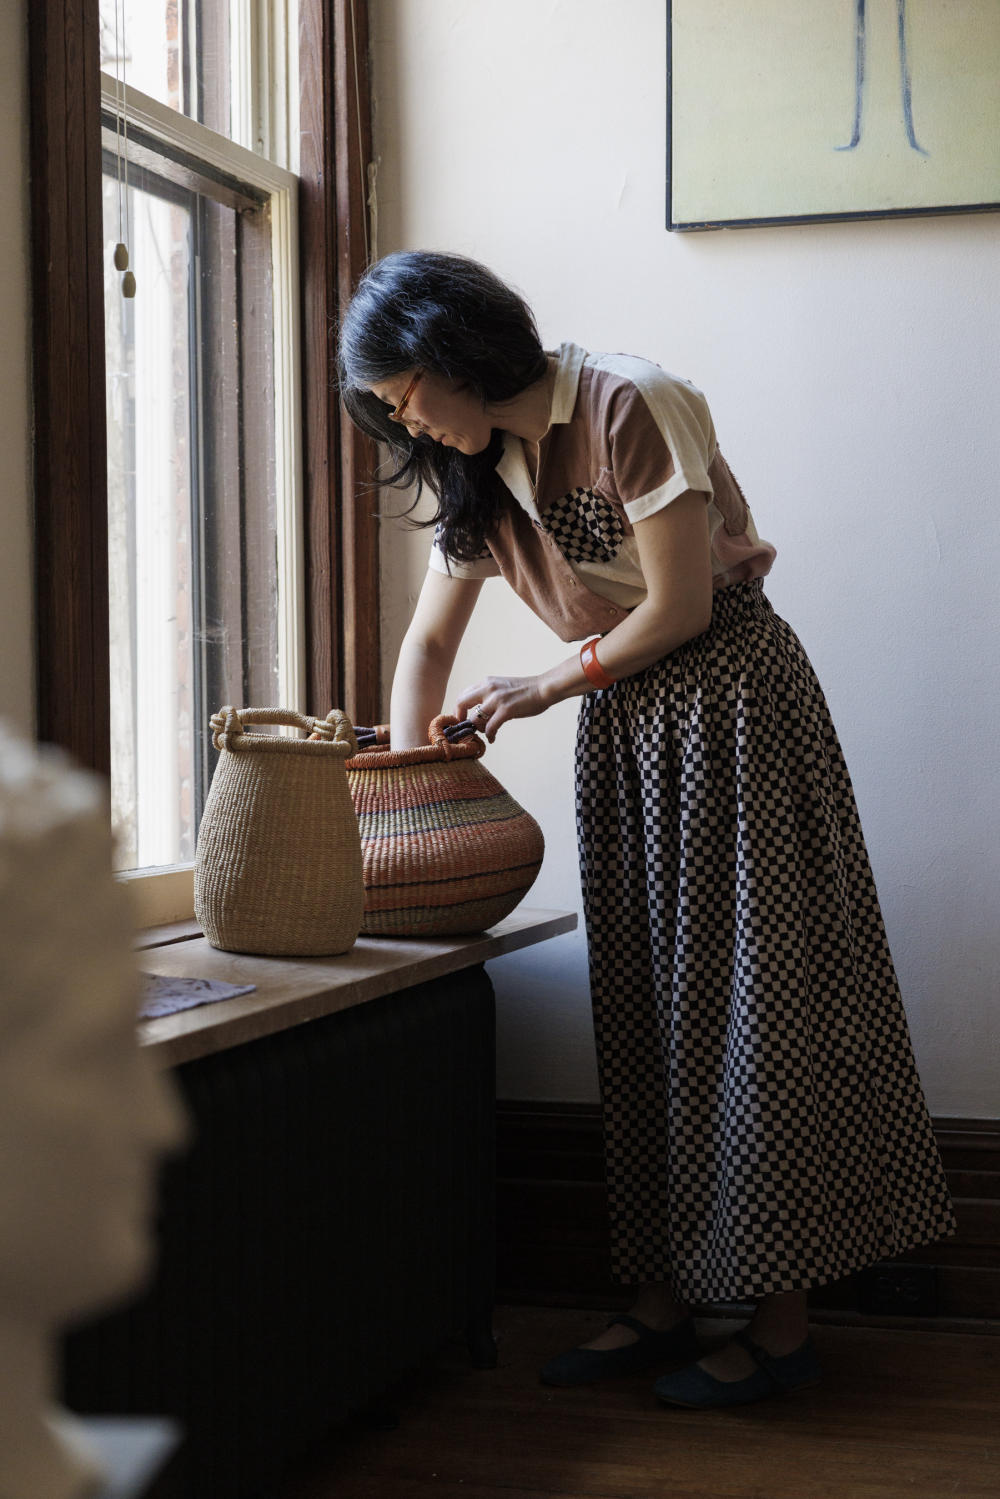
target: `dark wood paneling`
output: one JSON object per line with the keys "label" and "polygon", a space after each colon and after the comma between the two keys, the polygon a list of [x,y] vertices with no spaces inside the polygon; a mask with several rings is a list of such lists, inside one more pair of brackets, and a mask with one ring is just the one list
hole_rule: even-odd
{"label": "dark wood paneling", "polygon": [[[611,1279],[608,1218],[604,1179],[603,1137],[599,1105],[500,1101],[497,1108],[498,1239],[498,1280],[501,1300],[552,1305],[625,1306],[633,1295]],[[960,1225],[956,1237],[908,1251],[901,1258],[904,1262],[932,1265],[938,1269],[939,1317],[950,1319],[1000,1319],[1000,1121],[936,1119],[935,1129]],[[879,1324],[879,1320],[858,1314],[858,1279],[853,1276],[810,1292],[810,1307],[820,1314]]]}
{"label": "dark wood paneling", "polygon": [[[379,556],[375,493],[372,482],[378,457],[373,442],[354,427],[341,408],[339,429],[340,507],[339,524],[344,652],[343,708],[359,723],[376,723],[382,718],[379,672]],[[339,0],[335,7],[334,76],[337,81],[335,118],[337,230],[337,276],[338,308],[344,308],[369,261],[368,166],[371,161],[371,115],[368,73],[368,0]]]}
{"label": "dark wood paneling", "polygon": [[307,646],[310,711],[324,715],[332,705],[344,708],[357,722],[372,723],[380,719],[378,528],[372,486],[376,457],[374,445],[354,428],[342,411],[335,387],[336,329],[340,313],[369,262],[367,180],[371,150],[367,10],[366,0],[302,0],[300,15],[300,77],[302,86],[300,223],[304,267],[302,301],[308,621]]}
{"label": "dark wood paneling", "polygon": [[304,514],[307,605],[306,649],[307,653],[308,711],[322,716],[341,699],[339,664],[343,647],[340,624],[335,527],[337,507],[336,457],[339,404],[332,383],[336,320],[336,207],[332,186],[334,167],[332,22],[328,0],[301,0],[299,61],[301,92],[299,223],[302,266],[302,366]]}
{"label": "dark wood paneling", "polygon": [[110,768],[110,718],[102,219],[98,0],[34,0],[28,8],[29,32],[33,319],[35,550],[38,734],[41,739],[62,745],[84,764],[107,775]]}

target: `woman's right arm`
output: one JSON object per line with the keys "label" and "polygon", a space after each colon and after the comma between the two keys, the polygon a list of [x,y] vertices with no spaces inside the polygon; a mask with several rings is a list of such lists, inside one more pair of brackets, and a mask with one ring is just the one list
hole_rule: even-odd
{"label": "woman's right arm", "polygon": [[411,622],[402,642],[394,676],[390,702],[391,745],[394,750],[426,745],[429,723],[441,713],[444,697],[457,652],[484,580],[456,578],[428,569]]}

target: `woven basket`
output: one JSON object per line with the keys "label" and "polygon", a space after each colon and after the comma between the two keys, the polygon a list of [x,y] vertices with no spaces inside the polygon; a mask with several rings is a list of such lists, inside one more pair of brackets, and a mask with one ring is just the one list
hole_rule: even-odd
{"label": "woven basket", "polygon": [[[321,721],[285,709],[223,708],[212,717],[213,742],[220,753],[200,826],[195,863],[195,914],[210,944],[219,949],[272,956],[311,956],[343,953],[353,946],[360,929],[364,898],[359,830],[347,784],[345,763],[358,746],[350,719],[336,709]],[[293,726],[315,736],[309,740],[244,731],[247,724]]]}
{"label": "woven basket", "polygon": [[428,746],[401,751],[390,750],[388,726],[356,730],[361,751],[347,762],[347,777],[361,829],[366,903],[361,931],[374,936],[420,936],[471,933],[485,930],[509,914],[532,886],[541,864],[545,844],[540,827],[479,762],[487,746],[471,725],[443,715],[431,723]]}

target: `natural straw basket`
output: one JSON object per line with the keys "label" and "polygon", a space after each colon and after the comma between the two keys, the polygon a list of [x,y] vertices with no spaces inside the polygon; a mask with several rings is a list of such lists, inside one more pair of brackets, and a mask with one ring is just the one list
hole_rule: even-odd
{"label": "natural straw basket", "polygon": [[545,840],[537,823],[479,762],[487,744],[468,724],[443,714],[430,724],[428,746],[392,752],[388,725],[356,730],[361,751],[347,762],[347,777],[359,821],[364,862],[365,908],[362,929],[368,935],[409,936],[456,934],[481,931],[507,916],[530,889],[541,865]]}
{"label": "natural straw basket", "polygon": [[[237,709],[227,705],[212,717],[213,742],[220,752],[200,827],[195,864],[195,914],[210,944],[223,950],[279,956],[329,955],[345,952],[354,945],[360,929],[364,898],[359,830],[347,783],[345,764],[358,747],[351,720],[335,709],[323,721],[283,709]],[[244,731],[247,724],[293,726],[317,737],[304,739]]]}

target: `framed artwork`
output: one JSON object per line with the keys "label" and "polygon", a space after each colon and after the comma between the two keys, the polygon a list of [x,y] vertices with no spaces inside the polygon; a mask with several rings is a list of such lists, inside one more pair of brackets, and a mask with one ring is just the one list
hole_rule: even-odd
{"label": "framed artwork", "polygon": [[668,55],[667,228],[688,230],[890,216],[984,211],[1000,209],[1000,0],[667,0]]}

